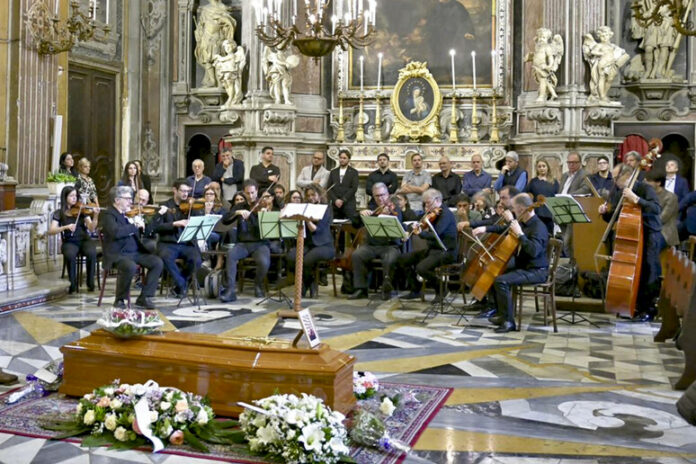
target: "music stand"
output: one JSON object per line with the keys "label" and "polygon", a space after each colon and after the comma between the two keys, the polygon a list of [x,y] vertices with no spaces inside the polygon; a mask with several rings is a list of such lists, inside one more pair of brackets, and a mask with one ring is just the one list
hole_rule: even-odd
{"label": "music stand", "polygon": [[[571,195],[558,195],[554,197],[549,197],[545,199],[545,204],[551,213],[554,222],[560,226],[563,225],[571,226],[575,223],[590,223],[591,221],[580,204]],[[572,325],[585,322],[595,327],[600,328],[597,324],[575,311],[571,311],[558,317],[558,320],[562,320]],[[573,299],[577,288],[577,279],[573,291]],[[574,260],[570,263],[574,266]]]}
{"label": "music stand", "polygon": [[[183,243],[195,240],[202,240],[207,241],[215,226],[222,217],[221,215],[206,215],[202,216],[192,216],[188,219],[188,223],[184,228],[179,237],[176,243]],[[200,290],[197,277],[199,270],[194,262],[194,267],[192,271],[185,295],[179,301],[177,307],[179,307],[184,299],[188,297],[188,288],[192,288],[193,299],[189,298],[190,302],[197,306],[197,312],[201,312],[201,308],[199,294]],[[194,245],[200,256],[200,250],[194,243]]]}
{"label": "music stand", "polygon": [[[260,238],[263,240],[270,239],[268,240],[296,238],[298,233],[296,226],[297,221],[293,220],[281,219],[279,211],[268,211],[270,212],[261,211],[259,214],[259,222]],[[264,298],[256,303],[258,305],[268,300],[280,303],[285,303],[292,309],[292,303],[288,296],[282,291],[281,286],[280,275],[277,276],[278,281],[276,285],[276,292]]]}

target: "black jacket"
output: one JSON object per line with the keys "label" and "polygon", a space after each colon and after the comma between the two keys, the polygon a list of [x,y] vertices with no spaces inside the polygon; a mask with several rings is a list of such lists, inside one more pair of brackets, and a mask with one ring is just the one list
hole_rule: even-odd
{"label": "black jacket", "polygon": [[112,205],[100,214],[99,222],[103,236],[104,269],[110,269],[112,264],[120,255],[131,255],[140,252],[147,253],[147,249],[142,244],[139,238],[139,229],[133,224],[129,222],[126,216],[117,211]]}
{"label": "black jacket", "polygon": [[242,191],[242,186],[244,179],[244,165],[243,160],[233,159],[233,177],[227,177],[224,181],[220,181],[225,174],[226,170],[222,163],[216,164],[212,176],[212,180],[218,182],[223,182],[228,185],[236,184],[237,191]]}
{"label": "black jacket", "polygon": [[340,167],[335,168],[329,174],[328,188],[332,189],[328,192],[329,198],[332,204],[338,199],[342,199],[345,204],[356,204],[356,195],[359,183],[359,176],[358,172],[355,168],[348,166],[342,182],[340,180]]}
{"label": "black jacket", "polygon": [[[520,248],[517,254],[514,258],[514,268],[519,269],[533,269],[546,268],[549,266],[547,253],[548,237],[549,237],[548,230],[544,224],[538,216],[535,215],[526,222],[519,222],[524,234],[519,237]],[[507,228],[507,224],[498,226],[489,226],[486,228],[487,232],[501,233]]]}

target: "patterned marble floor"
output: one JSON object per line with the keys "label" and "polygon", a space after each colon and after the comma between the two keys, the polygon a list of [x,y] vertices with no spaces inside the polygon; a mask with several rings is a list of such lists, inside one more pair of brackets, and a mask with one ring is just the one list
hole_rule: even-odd
{"label": "patterned marble floor", "polygon": [[[320,288],[320,299],[303,302],[313,310],[323,341],[357,356],[359,370],[369,370],[390,381],[451,386],[455,391],[416,444],[406,463],[549,464],[616,464],[620,463],[663,464],[696,463],[696,429],[682,420],[674,405],[681,394],[670,387],[680,375],[684,357],[671,343],[655,344],[652,339],[658,324],[621,322],[607,315],[589,315],[599,328],[583,324],[573,326],[560,322],[557,335],[526,305],[522,331],[496,335],[483,321],[457,323],[459,315],[439,315],[422,323],[426,303],[348,301],[331,297],[329,287]],[[59,346],[89,334],[102,310],[96,306],[97,294],[81,294],[27,310],[0,315],[0,367],[23,377],[60,358]],[[278,322],[275,312],[283,306],[272,302],[257,305],[257,301],[244,294],[235,304],[223,304],[211,299],[204,314],[194,312],[192,307],[175,308],[175,300],[157,298],[167,330],[220,334],[224,336],[253,336],[294,337],[297,321]],[[60,464],[103,463],[202,463],[206,460],[135,452],[113,452],[106,449],[86,450],[72,444],[0,434],[0,463],[33,463]]]}

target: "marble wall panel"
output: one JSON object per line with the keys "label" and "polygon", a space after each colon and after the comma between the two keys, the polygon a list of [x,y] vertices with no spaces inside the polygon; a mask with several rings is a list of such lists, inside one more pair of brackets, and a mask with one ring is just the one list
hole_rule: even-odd
{"label": "marble wall panel", "polygon": [[[521,59],[523,61],[526,54],[534,51],[535,47],[534,37],[538,28],[545,27],[544,20],[544,0],[526,0],[523,17],[523,51]],[[525,63],[523,67],[523,91],[533,91],[537,90],[538,86],[532,74],[531,67],[531,63]]]}
{"label": "marble wall panel", "polygon": [[302,56],[299,64],[296,68],[292,70],[293,83],[292,88],[292,94],[321,95],[321,61],[315,61],[314,59]]}
{"label": "marble wall panel", "polygon": [[324,117],[317,117],[297,116],[295,123],[295,132],[324,133]]}

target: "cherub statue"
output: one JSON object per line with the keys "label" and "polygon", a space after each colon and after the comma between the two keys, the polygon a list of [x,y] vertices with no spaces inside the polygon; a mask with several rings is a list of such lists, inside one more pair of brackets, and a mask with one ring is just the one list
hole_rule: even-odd
{"label": "cherub statue", "polygon": [[209,0],[208,4],[199,8],[194,32],[196,43],[194,54],[197,61],[205,70],[205,74],[201,84],[204,87],[214,87],[217,85],[214,66],[213,64],[214,56],[219,54],[221,50],[221,45],[224,40],[233,40],[236,26],[236,21],[232,16],[230,12],[230,8],[223,3],[222,0]]}
{"label": "cherub statue", "polygon": [[612,30],[607,26],[600,26],[595,33],[600,42],[596,42],[592,34],[590,33],[585,34],[582,48],[584,57],[590,66],[591,71],[590,82],[590,95],[588,99],[588,103],[609,103],[608,94],[613,81],[616,77],[620,68],[629,60],[629,56],[625,50],[611,43],[610,40],[613,36]]}
{"label": "cherub statue", "polygon": [[215,55],[213,61],[218,82],[226,91],[228,98],[222,107],[227,108],[233,105],[238,104],[242,101],[243,96],[242,91],[242,72],[246,64],[246,53],[243,47],[238,45],[232,40],[225,40],[222,45],[225,55]]}
{"label": "cherub statue", "polygon": [[287,55],[283,50],[274,50],[267,46],[264,51],[264,56],[262,68],[268,82],[270,96],[276,104],[281,104],[292,105],[290,98],[292,81],[290,70],[296,67],[299,63],[299,57],[296,55]]}
{"label": "cherub statue", "polygon": [[537,102],[543,102],[557,99],[557,95],[555,89],[557,82],[556,72],[560,63],[564,50],[564,46],[562,38],[559,34],[554,35],[551,41],[552,33],[549,29],[541,27],[537,31],[535,40],[536,44],[534,52],[527,54],[525,61],[532,61],[532,69],[534,77],[538,84],[538,93]]}
{"label": "cherub statue", "polygon": [[[671,68],[681,40],[680,35],[674,26],[674,22],[669,6],[663,4],[658,7],[654,0],[640,0],[639,4],[644,12],[650,13],[655,12],[662,18],[660,23],[653,21],[643,25],[635,18],[635,12],[632,13],[631,22],[631,33],[633,39],[640,40],[639,47],[644,52],[632,61],[629,70],[626,74],[628,79],[634,80],[645,79],[671,79],[673,72]],[[693,5],[693,1],[688,1],[684,14],[688,16]]]}

